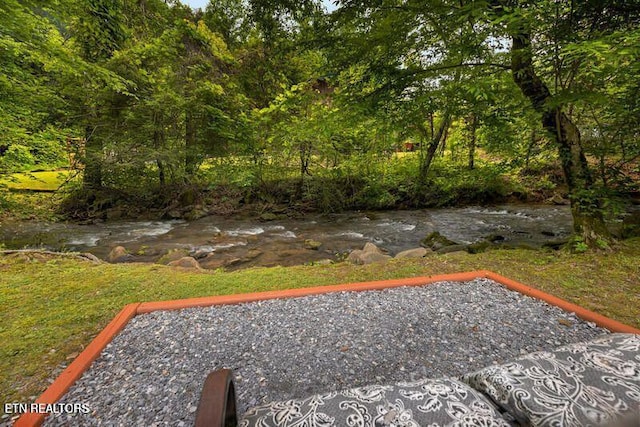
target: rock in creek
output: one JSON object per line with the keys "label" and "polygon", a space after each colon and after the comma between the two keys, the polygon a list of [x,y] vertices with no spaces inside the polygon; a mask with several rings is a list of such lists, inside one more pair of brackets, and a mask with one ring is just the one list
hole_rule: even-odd
{"label": "rock in creek", "polygon": [[304,241],[304,246],[306,249],[315,250],[319,250],[322,245],[322,243],[318,241],[310,239],[308,239]]}
{"label": "rock in creek", "polygon": [[180,259],[175,261],[173,261],[168,263],[168,266],[184,268],[191,269],[201,270],[201,268],[197,260],[192,257],[184,257]]}
{"label": "rock in creek", "polygon": [[110,252],[107,258],[107,261],[113,263],[121,263],[131,261],[134,257],[122,246],[115,246]]}
{"label": "rock in creek", "polygon": [[441,234],[439,232],[435,231],[426,236],[420,243],[421,246],[432,250],[437,251],[445,247],[457,245],[457,243],[450,240]]}
{"label": "rock in creek", "polygon": [[172,262],[188,256],[189,254],[187,250],[183,249],[171,249],[164,255],[156,261],[158,264],[162,264],[167,265]]}

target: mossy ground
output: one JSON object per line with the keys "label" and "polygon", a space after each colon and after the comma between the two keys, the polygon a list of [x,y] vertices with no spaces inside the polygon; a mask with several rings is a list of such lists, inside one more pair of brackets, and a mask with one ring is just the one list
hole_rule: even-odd
{"label": "mossy ground", "polygon": [[378,280],[484,269],[492,270],[630,325],[640,326],[640,239],[633,239],[621,244],[613,253],[571,254],[567,253],[519,250],[498,250],[475,255],[460,253],[432,256],[418,260],[404,259],[366,266],[358,266],[342,263],[326,266],[303,266],[247,269],[234,272],[186,272],[159,265],[139,264],[95,264],[67,258],[20,255],[0,256],[0,305],[2,309],[0,324],[0,392],[4,402],[29,402],[45,389],[51,379],[83,349],[126,303],[293,288],[371,280]]}
{"label": "mossy ground", "polygon": [[3,177],[0,181],[0,221],[7,220],[27,220],[34,219],[55,220],[60,219],[56,213],[66,194],[60,189],[69,180],[73,181],[74,177],[65,170],[59,171],[45,171],[25,173],[18,173]]}
{"label": "mossy ground", "polygon": [[58,190],[71,176],[68,170],[62,170],[58,171],[41,171],[26,173],[16,173],[7,178],[0,180],[0,184],[6,185],[8,189],[19,190],[44,191],[50,191],[52,192]]}

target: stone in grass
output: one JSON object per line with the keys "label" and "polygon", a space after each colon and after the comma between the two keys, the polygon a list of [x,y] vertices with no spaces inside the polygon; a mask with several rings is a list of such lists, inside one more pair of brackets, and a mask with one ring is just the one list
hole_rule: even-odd
{"label": "stone in grass", "polygon": [[421,258],[426,256],[427,254],[433,252],[425,248],[419,247],[421,248],[415,248],[403,251],[396,254],[395,258]]}
{"label": "stone in grass", "polygon": [[347,258],[347,260],[355,264],[365,265],[374,263],[379,262],[384,262],[392,258],[392,257],[383,253],[377,246],[372,243],[366,243],[362,250],[355,250],[351,252]]}
{"label": "stone in grass", "polygon": [[184,257],[180,259],[169,263],[168,262],[168,266],[190,269],[202,270],[201,269],[200,265],[197,260],[192,257]]}

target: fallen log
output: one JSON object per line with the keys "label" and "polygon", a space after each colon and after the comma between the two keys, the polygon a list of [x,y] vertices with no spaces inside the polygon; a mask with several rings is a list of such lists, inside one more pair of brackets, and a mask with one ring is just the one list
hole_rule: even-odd
{"label": "fallen log", "polygon": [[25,254],[34,254],[54,256],[64,257],[68,257],[80,259],[85,261],[89,261],[98,264],[104,262],[94,255],[90,253],[68,252],[60,252],[44,250],[36,249],[16,249],[14,250],[0,250],[0,255]]}

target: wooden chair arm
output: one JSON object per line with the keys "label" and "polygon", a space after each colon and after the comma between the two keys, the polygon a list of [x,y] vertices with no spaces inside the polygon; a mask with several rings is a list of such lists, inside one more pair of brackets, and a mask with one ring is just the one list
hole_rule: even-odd
{"label": "wooden chair arm", "polygon": [[232,379],[232,372],[227,369],[222,369],[210,373],[206,378],[198,406],[196,416],[195,427],[236,427],[238,423],[237,419],[235,391]]}

